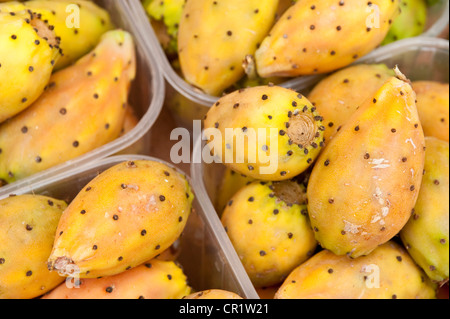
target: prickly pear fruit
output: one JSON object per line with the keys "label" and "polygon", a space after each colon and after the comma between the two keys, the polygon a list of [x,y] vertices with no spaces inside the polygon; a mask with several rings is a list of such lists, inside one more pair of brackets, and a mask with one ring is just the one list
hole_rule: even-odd
{"label": "prickly pear fruit", "polygon": [[403,39],[418,36],[424,32],[426,26],[428,10],[427,9],[427,4],[425,0],[402,0],[400,3],[400,7],[401,11],[397,18],[393,22],[386,37],[382,43],[384,45]]}
{"label": "prickly pear fruit", "polygon": [[72,64],[96,47],[104,33],[111,31],[114,27],[108,12],[91,1],[81,0],[61,0],[57,1],[43,0],[31,0],[24,2],[26,8],[38,14],[51,25],[54,27],[55,34],[60,40],[60,45],[63,55],[56,63],[55,69],[59,70]]}
{"label": "prickly pear fruit", "polygon": [[412,83],[413,88],[417,96],[417,106],[421,123],[426,137],[427,136],[432,136],[448,142],[449,140],[449,83],[441,83],[433,81],[417,81]]}
{"label": "prickly pear fruit", "polygon": [[49,291],[59,285],[65,279],[56,273],[49,272],[46,265],[47,258],[51,252],[57,225],[63,211],[68,206],[65,202],[41,195],[19,195],[0,200],[0,254],[0,299],[29,299],[37,297]]}
{"label": "prickly pear fruit", "polygon": [[255,180],[254,179],[238,173],[228,168],[226,168],[219,187],[217,194],[217,201],[216,208],[219,212],[223,212],[230,199],[242,188]]}
{"label": "prickly pear fruit", "polygon": [[399,233],[408,220],[416,202],[421,183],[425,157],[425,140],[415,104],[415,95],[410,84],[403,79],[393,77],[370,99],[363,104],[349,119],[325,148],[313,169],[308,184],[308,210],[316,238],[322,246],[338,255],[348,254],[352,258],[367,254]]}
{"label": "prickly pear fruit", "polygon": [[119,136],[122,128],[130,84],[134,78],[136,69],[135,60],[134,41],[129,33],[116,29],[105,34],[96,49],[73,65],[55,73],[51,78],[47,89],[33,105],[15,117],[0,126],[0,179],[10,182],[26,177],[77,157],[112,141]]}
{"label": "prickly pear fruit", "polygon": [[189,295],[182,299],[243,299],[241,296],[233,292],[224,290],[222,289],[209,289],[211,290],[206,290],[193,293]]}
{"label": "prickly pear fruit", "polygon": [[47,24],[37,16],[25,11],[21,11],[15,14],[4,13],[0,12],[0,123],[19,113],[28,107],[44,92],[44,88],[48,83],[56,62],[60,56],[59,49],[59,41],[55,38],[55,34]]}
{"label": "prickly pear fruit", "polygon": [[0,13],[5,13],[18,12],[26,10],[26,9],[25,5],[21,2],[17,1],[4,1],[0,0]]}
{"label": "prickly pear fruit", "polygon": [[95,278],[101,276],[111,276],[137,266],[153,258],[168,248],[177,240],[184,228],[191,211],[193,195],[184,176],[164,164],[151,161],[132,161],[119,164],[103,172],[88,184],[69,205],[59,223],[53,249],[48,261],[49,269],[58,271],[64,274],[66,267],[78,269],[80,278]]}
{"label": "prickly pear fruit", "polygon": [[307,97],[323,117],[325,129],[324,133],[325,143],[333,137],[347,120],[358,108],[361,104],[374,95],[383,85],[383,84],[396,74],[384,64],[358,64],[360,65],[351,66],[336,72],[320,81],[313,89]]}
{"label": "prickly pear fruit", "polygon": [[281,283],[288,274],[297,266],[309,258],[315,250],[317,244],[307,216],[306,199],[306,192],[303,187],[295,182],[289,181],[274,183],[268,183],[256,181],[241,189],[229,202],[221,218],[222,223],[246,271],[255,287],[265,287]]}
{"label": "prickly pear fruit", "polygon": [[179,26],[183,11],[185,0],[166,0],[162,1],[158,0],[143,0],[143,6],[150,18],[156,21],[162,21],[165,27],[165,33],[168,37],[168,43],[163,45],[167,53],[172,54],[176,53],[177,51],[178,34]]}
{"label": "prickly pear fruit", "polygon": [[391,21],[396,17],[399,11],[399,0],[379,0],[361,3],[361,0],[348,0],[344,1],[328,0],[318,2],[314,0],[304,0],[297,2],[285,12],[264,40],[255,55],[258,73],[262,77],[281,76],[290,77],[331,72],[351,64],[357,59],[365,55],[377,47],[384,39],[389,29]]}
{"label": "prickly pear fruit", "polygon": [[275,295],[275,299],[435,299],[435,285],[431,282],[403,248],[391,240],[377,248],[369,255],[351,259],[346,256],[338,256],[327,250],[322,250],[294,270],[284,282]]}
{"label": "prickly pear fruit", "polygon": [[290,179],[305,171],[317,157],[323,145],[323,132],[325,128],[322,124],[322,118],[307,98],[295,91],[276,86],[261,86],[236,91],[221,98],[209,111],[205,120],[205,135],[210,135],[208,146],[221,161],[228,167],[240,173],[255,179],[276,181]]}
{"label": "prickly pear fruit", "polygon": [[64,283],[46,295],[41,299],[180,299],[191,293],[191,288],[187,284],[187,279],[181,268],[174,262],[154,260],[154,259],[137,267],[113,276],[109,276],[101,278],[81,279],[73,283],[74,287],[68,286]]}
{"label": "prickly pear fruit", "polygon": [[414,213],[404,228],[400,231],[400,236],[409,253],[420,267],[421,266],[430,278],[436,281],[443,281],[448,280],[449,274],[449,143],[433,137],[427,137],[426,140],[425,166],[423,180],[420,190]]}
{"label": "prickly pear fruit", "polygon": [[211,95],[217,96],[244,76],[244,70],[241,65],[246,55],[253,55],[257,47],[271,27],[273,23],[279,0],[270,0],[262,2],[258,0],[249,0],[245,1],[235,0],[219,1],[198,0],[186,2],[180,24],[178,41],[179,57],[182,72],[186,81]]}

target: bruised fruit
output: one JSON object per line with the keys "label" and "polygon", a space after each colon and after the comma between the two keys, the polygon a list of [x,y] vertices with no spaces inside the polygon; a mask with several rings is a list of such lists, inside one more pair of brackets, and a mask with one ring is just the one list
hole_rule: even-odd
{"label": "bruised fruit", "polygon": [[51,273],[47,268],[47,259],[51,251],[57,226],[62,213],[67,206],[65,202],[45,196],[37,195],[19,195],[0,200],[0,257],[0,299],[29,299],[37,297],[49,291],[59,285],[65,279],[56,273]]}
{"label": "bruised fruit", "polygon": [[0,178],[9,183],[31,175],[80,156],[118,138],[122,130],[130,85],[135,76],[136,69],[135,60],[134,42],[130,34],[120,29],[105,34],[96,49],[73,65],[55,73],[51,78],[46,90],[33,105],[0,126]]}
{"label": "bruised fruit", "polygon": [[292,181],[287,181],[272,183],[260,182],[256,181],[242,188],[229,202],[223,213],[221,220],[232,243],[242,263],[254,286],[259,288],[275,285],[282,282],[287,275],[297,266],[309,258],[315,250],[317,244],[307,216],[306,199],[306,192],[304,187]]}
{"label": "bruised fruit", "polygon": [[348,120],[324,149],[311,173],[308,185],[308,210],[316,238],[321,246],[339,255],[347,255],[354,258],[369,253],[398,234],[410,217],[416,201],[421,184],[425,157],[425,142],[415,103],[415,95],[409,83],[402,78],[392,78],[370,99],[365,102]]}
{"label": "bruised fruit", "polygon": [[217,96],[244,76],[244,70],[241,64],[247,55],[253,55],[262,40],[273,24],[279,0],[267,0],[262,2],[258,0],[249,0],[245,1],[237,0],[218,1],[202,0],[186,1],[179,27],[178,48],[179,58],[182,72],[186,81],[208,94]]}
{"label": "bruised fruit", "polygon": [[184,176],[162,163],[142,160],[125,162],[112,167],[93,179],[74,199],[64,213],[58,226],[54,247],[48,261],[48,268],[67,276],[66,267],[75,268],[81,278],[95,278],[101,276],[111,276],[137,266],[153,258],[170,247],[178,239],[184,228],[191,212],[193,196],[188,183]]}
{"label": "bruised fruit", "polygon": [[421,122],[425,135],[435,137],[448,142],[449,140],[449,84],[432,81],[417,81],[412,83],[413,88],[417,96],[417,106]]}
{"label": "bruised fruit", "polygon": [[375,249],[371,254],[353,259],[343,256],[338,256],[327,250],[323,250],[295,269],[284,282],[275,295],[275,299],[436,299],[435,291],[436,287],[426,276],[401,246],[393,242],[388,242]]}
{"label": "bruised fruit", "polygon": [[302,0],[297,2],[284,13],[261,44],[255,55],[258,73],[262,77],[282,76],[287,77],[327,73],[349,65],[359,58],[367,54],[380,45],[388,32],[392,21],[399,12],[399,0],[377,0],[363,3],[359,0],[326,0],[322,1],[312,0]]}
{"label": "bruised fruit", "polygon": [[308,98],[323,118],[325,129],[324,134],[325,142],[329,141],[340,129],[348,119],[358,108],[362,104],[369,98],[373,97],[378,90],[382,87],[385,82],[395,75],[393,71],[383,64],[375,64],[371,65],[365,64],[358,64],[360,65],[351,66],[336,72],[320,81],[313,89],[308,96]]}
{"label": "bruised fruit", "polygon": [[187,284],[187,279],[182,269],[175,262],[169,261],[164,261],[152,260],[137,267],[113,276],[109,276],[100,278],[82,279],[73,279],[72,286],[74,287],[63,284],[58,287],[41,299],[179,299],[191,293],[191,289]]}
{"label": "bruised fruit", "polygon": [[51,28],[41,19],[36,15],[25,11],[21,11],[14,14],[0,12],[0,123],[19,113],[31,105],[44,92],[44,88],[48,83],[56,62],[60,58],[59,42]]}
{"label": "bruised fruit", "polygon": [[59,40],[63,55],[56,63],[55,69],[59,70],[72,64],[96,47],[104,33],[115,29],[108,12],[104,9],[100,7],[92,1],[80,0],[60,0],[56,1],[46,0],[30,0],[23,3],[26,9],[36,13],[50,24]]}
{"label": "bruised fruit", "polygon": [[209,289],[211,290],[206,290],[198,292],[193,293],[189,295],[182,299],[243,299],[242,297],[237,294],[236,293],[220,289]]}
{"label": "bruised fruit", "polygon": [[430,278],[438,282],[448,280],[449,274],[449,143],[433,137],[426,137],[425,167],[422,185],[419,192],[419,196],[412,216],[404,228],[400,231],[400,236],[409,253],[420,267],[421,266]]}
{"label": "bruised fruit", "polygon": [[290,179],[302,173],[313,163],[323,146],[323,132],[325,128],[322,123],[322,118],[310,102],[302,95],[292,90],[270,85],[238,90],[223,97],[210,109],[204,122],[205,126],[205,134],[208,141],[207,146],[219,161],[235,171],[255,179],[277,181]]}
{"label": "bruised fruit", "polygon": [[392,24],[386,37],[382,43],[382,45],[388,44],[403,39],[418,36],[424,32],[427,22],[427,16],[428,12],[426,0],[400,0],[400,6],[401,12]]}

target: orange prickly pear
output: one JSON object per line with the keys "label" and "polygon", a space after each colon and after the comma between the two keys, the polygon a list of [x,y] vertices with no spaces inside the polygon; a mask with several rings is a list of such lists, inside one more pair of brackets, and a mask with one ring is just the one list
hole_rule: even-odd
{"label": "orange prickly pear", "polygon": [[42,20],[37,15],[24,11],[20,11],[15,13],[0,12],[0,123],[28,108],[43,93],[53,71],[55,63],[60,57],[59,41],[56,39],[55,34],[51,27]]}
{"label": "orange prickly pear", "polygon": [[46,261],[51,251],[57,226],[62,213],[67,206],[66,202],[45,196],[37,195],[19,195],[0,200],[0,299],[29,299],[38,297],[59,285],[65,279],[56,273],[48,272]]}
{"label": "orange prickly pear", "polygon": [[177,240],[184,228],[191,211],[193,196],[188,183],[184,176],[164,164],[151,161],[131,161],[116,165],[105,171],[91,181],[76,197],[65,211],[58,225],[54,246],[48,261],[49,269],[57,271],[64,275],[68,275],[66,268],[76,269],[80,278],[91,278],[114,275],[152,259],[167,249]]}
{"label": "orange prickly pear", "polygon": [[324,149],[311,173],[308,185],[308,210],[316,238],[321,245],[338,255],[348,254],[352,258],[367,254],[396,235],[407,222],[415,205],[421,184],[425,157],[425,141],[415,103],[415,95],[410,84],[400,74],[400,78],[392,78],[383,86],[353,114]]}
{"label": "orange prickly pear", "polygon": [[325,128],[322,124],[322,118],[313,105],[301,94],[289,89],[269,85],[238,90],[223,97],[210,109],[204,122],[205,126],[205,134],[209,140],[208,146],[218,159],[228,167],[239,173],[255,179],[273,181],[288,180],[302,173],[310,167],[318,155],[323,145],[323,132]]}
{"label": "orange prickly pear", "polygon": [[258,45],[272,26],[278,5],[278,0],[267,0],[262,2],[258,0],[234,0],[220,1],[196,0],[186,2],[184,8],[179,28],[178,41],[178,49],[181,69],[186,81],[199,88],[208,94],[217,96],[244,76],[244,70],[241,63],[247,55],[253,55]]}
{"label": "orange prickly pear", "polygon": [[323,117],[325,129],[324,133],[325,143],[331,139],[348,119],[359,107],[363,103],[369,98],[373,96],[383,85],[383,84],[396,74],[384,64],[358,64],[360,65],[351,66],[336,72],[320,81],[313,89],[307,97]]}
{"label": "orange prickly pear", "polygon": [[41,298],[43,299],[180,299],[191,293],[191,287],[188,286],[186,276],[183,271],[175,262],[169,261],[159,261],[154,259],[137,267],[113,276],[108,276],[100,278],[80,279],[73,283],[74,287],[63,284]]}
{"label": "orange prickly pear", "polygon": [[309,258],[315,250],[317,244],[307,216],[306,203],[306,192],[302,185],[292,181],[287,181],[272,183],[260,182],[256,181],[242,188],[229,202],[223,213],[221,219],[227,233],[243,264],[246,271],[255,287],[267,287],[281,283],[288,274],[297,266]]}
{"label": "orange prickly pear", "polygon": [[388,32],[392,21],[400,11],[398,0],[378,0],[367,2],[359,0],[326,0],[322,1],[310,0],[302,0],[297,2],[285,12],[261,44],[255,55],[258,73],[262,77],[282,76],[290,77],[331,72],[351,64],[357,59],[367,54],[381,44]]}
{"label": "orange prickly pear", "polygon": [[424,176],[418,199],[414,209],[414,213],[404,228],[400,231],[400,236],[408,251],[418,265],[422,267],[429,277],[434,280],[440,282],[448,280],[449,276],[449,143],[433,137],[426,137],[426,147]]}
{"label": "orange prickly pear", "polygon": [[376,249],[368,255],[352,259],[345,256],[338,256],[327,250],[323,250],[295,269],[284,282],[275,295],[275,299],[436,299],[435,285],[427,277],[402,247],[394,242],[387,242]]}
{"label": "orange prickly pear", "polygon": [[128,97],[129,88],[136,72],[134,42],[130,34],[121,30],[115,30],[106,33],[95,50],[81,59],[74,65],[53,74],[46,90],[32,106],[0,126],[0,178],[8,182],[13,182],[77,157],[110,142],[119,137],[122,129]]}
{"label": "orange prickly pear", "polygon": [[417,96],[417,106],[422,126],[423,127],[425,136],[432,136],[448,142],[449,140],[449,84],[432,81],[417,81],[412,83],[413,88]]}

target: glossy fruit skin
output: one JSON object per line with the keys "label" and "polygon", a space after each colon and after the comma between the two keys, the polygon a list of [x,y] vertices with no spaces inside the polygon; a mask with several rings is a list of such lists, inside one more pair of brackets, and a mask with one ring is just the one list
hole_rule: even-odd
{"label": "glossy fruit skin", "polygon": [[52,252],[48,260],[48,268],[68,276],[66,269],[76,267],[79,278],[92,278],[115,275],[152,259],[170,247],[179,237],[184,229],[192,208],[193,194],[185,176],[164,164],[159,162],[140,160],[142,161],[131,161],[118,164],[105,171],[92,180],[74,199],[64,213],[59,223]]}
{"label": "glossy fruit skin", "polygon": [[351,259],[346,256],[338,256],[327,250],[322,250],[294,270],[284,282],[275,295],[275,299],[436,299],[436,287],[414,262],[404,248],[398,244],[390,241],[378,247],[369,255]]}
{"label": "glossy fruit skin", "polygon": [[416,202],[421,184],[425,157],[425,140],[415,104],[415,95],[409,83],[397,78],[392,78],[348,120],[339,132],[324,149],[311,173],[308,185],[308,210],[312,226],[315,231],[316,238],[323,247],[338,255],[347,255],[354,258],[368,254],[380,245],[394,237],[404,226],[410,217]]}
{"label": "glossy fruit skin", "polygon": [[41,195],[19,195],[0,200],[0,240],[2,244],[0,248],[0,299],[30,299],[38,297],[59,285],[65,279],[57,274],[49,272],[46,265],[46,261],[52,249],[56,228],[63,212],[67,205],[64,201]]}
{"label": "glossy fruit skin", "polygon": [[302,0],[297,2],[287,10],[274,26],[255,53],[258,74],[263,78],[276,76],[293,77],[305,75],[322,74],[337,70],[349,65],[376,48],[384,39],[390,27],[392,20],[399,14],[399,1],[385,0],[379,0],[361,3],[361,0],[349,0],[343,1],[327,0],[318,2],[314,0]]}
{"label": "glossy fruit skin", "polygon": [[448,280],[449,274],[449,143],[433,137],[426,137],[426,157],[423,180],[418,199],[414,209],[414,213],[406,225],[400,232],[400,236],[409,253],[418,265],[422,267],[428,276],[435,281],[442,282]]}

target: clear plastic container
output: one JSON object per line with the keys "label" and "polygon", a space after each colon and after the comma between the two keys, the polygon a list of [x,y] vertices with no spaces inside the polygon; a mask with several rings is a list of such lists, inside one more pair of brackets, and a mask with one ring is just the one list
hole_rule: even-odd
{"label": "clear plastic container", "polygon": [[[400,69],[411,81],[422,80],[429,80],[438,81],[444,83],[449,83],[449,43],[447,40],[432,38],[424,38],[420,37],[399,41],[387,47],[382,48],[360,60],[359,63],[383,63],[392,68],[398,65]],[[196,188],[199,199],[208,201],[202,204],[212,212],[220,216],[222,207],[218,207],[217,203],[219,187],[225,171],[225,165],[216,163],[208,164],[204,163],[201,159],[203,149],[207,143],[199,138],[195,143],[193,151],[193,162],[191,166],[191,174],[194,187]],[[315,78],[304,84],[304,89],[298,92],[307,95],[319,79]]]}
{"label": "clear plastic container", "polygon": [[[217,101],[218,97],[212,96],[204,93],[187,83],[172,67],[158,40],[140,0],[127,0],[127,3],[131,10],[136,24],[140,25],[145,40],[145,44],[156,58],[164,76],[167,82],[165,106],[171,109],[173,115],[180,125],[188,128],[192,128],[192,121],[202,119],[212,105]],[[449,22],[449,0],[443,0],[429,8],[427,29],[422,36],[429,37],[436,37],[443,32]],[[281,84],[281,86],[301,90],[307,86],[312,81],[317,80],[321,76],[305,76],[291,79]],[[384,48],[374,50],[371,54],[377,55],[378,50],[383,50]]]}
{"label": "clear plastic container", "polygon": [[0,188],[0,195],[13,192],[16,189],[50,177],[74,167],[80,167],[96,160],[115,154],[122,152],[129,153],[136,153],[148,155],[150,147],[150,134],[151,128],[160,114],[164,99],[165,86],[164,79],[155,59],[142,45],[143,41],[140,33],[132,22],[132,17],[126,9],[123,1],[109,0],[98,0],[97,3],[109,12],[116,27],[124,29],[131,33],[135,37],[137,60],[137,73],[136,78],[132,84],[129,99],[130,104],[133,108],[139,120],[137,126],[127,133],[119,138],[85,154],[76,158]]}
{"label": "clear plastic container", "polygon": [[[247,299],[259,299],[242,266],[223,228],[219,226],[220,222],[216,215],[210,214],[208,205],[203,204],[205,200],[191,183],[196,198],[193,203],[193,211],[190,216],[184,231],[177,243],[180,253],[178,260],[182,266],[190,284],[196,291],[215,288],[232,291]],[[11,194],[19,195],[24,194],[40,194],[70,202],[86,184],[103,171],[115,165],[126,161],[149,160],[160,162],[172,167],[181,173],[186,174],[170,164],[155,158],[142,155],[120,155],[111,157],[86,165],[82,168],[72,168],[59,175],[48,177],[34,184],[25,186],[10,193],[0,195],[0,199],[6,198]]]}

